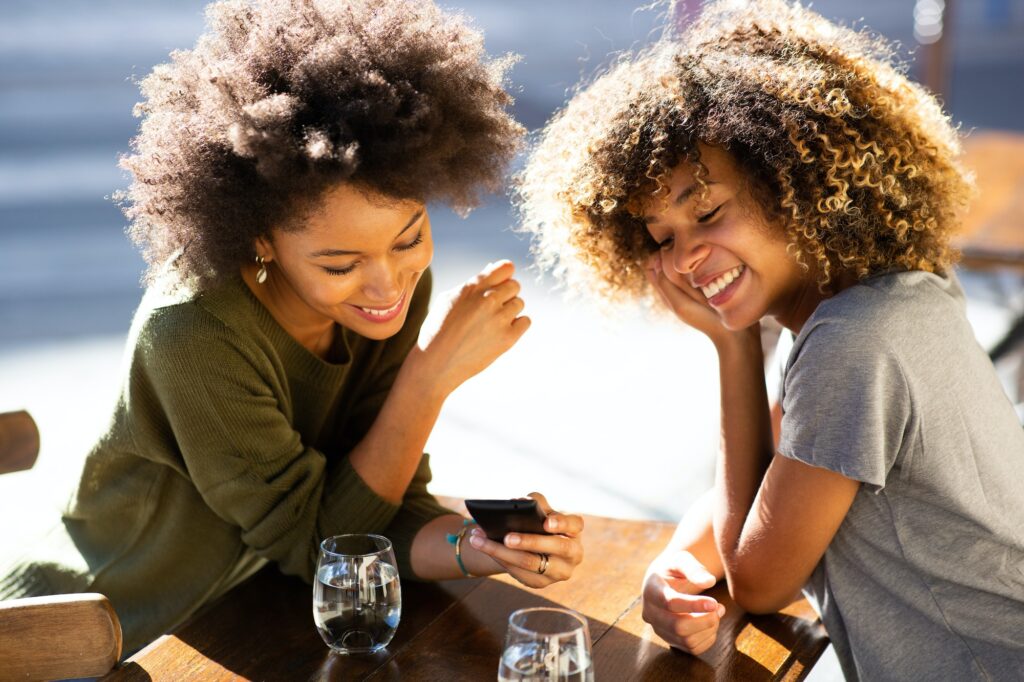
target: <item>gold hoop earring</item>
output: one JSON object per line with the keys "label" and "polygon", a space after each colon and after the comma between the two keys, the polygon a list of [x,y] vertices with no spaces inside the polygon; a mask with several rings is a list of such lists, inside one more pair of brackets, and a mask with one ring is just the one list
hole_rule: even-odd
{"label": "gold hoop earring", "polygon": [[256,256],[256,262],[261,266],[256,275],[256,280],[258,284],[264,284],[268,278],[268,274],[267,267],[264,257],[260,256]]}

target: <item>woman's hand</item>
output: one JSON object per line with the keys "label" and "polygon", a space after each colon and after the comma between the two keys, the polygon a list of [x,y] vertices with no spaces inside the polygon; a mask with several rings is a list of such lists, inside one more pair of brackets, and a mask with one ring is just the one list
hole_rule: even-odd
{"label": "woman's hand", "polygon": [[504,260],[489,265],[476,277],[465,283],[451,302],[441,324],[430,338],[411,353],[409,360],[430,374],[431,384],[446,396],[465,381],[479,373],[515,344],[530,326],[530,318],[521,315],[525,304],[519,296],[520,284],[513,278],[514,266],[511,261]]}
{"label": "woman's hand", "polygon": [[663,270],[661,253],[655,253],[648,259],[646,269],[647,278],[664,305],[676,315],[681,321],[703,333],[714,342],[733,334],[722,325],[717,312],[708,304],[703,294],[688,283],[684,277],[671,277]]}
{"label": "woman's hand", "polygon": [[652,625],[656,634],[672,646],[695,655],[705,652],[712,646],[716,638],[721,618],[725,613],[725,607],[712,598],[699,594],[715,584],[716,579],[690,552],[682,550],[667,551],[653,561],[646,574],[643,589],[643,620]]}
{"label": "woman's hand", "polygon": [[583,530],[583,518],[577,515],[561,514],[553,511],[543,495],[532,492],[529,497],[534,498],[547,517],[544,523],[544,529],[556,535],[512,533],[505,535],[504,544],[489,540],[480,528],[474,528],[470,533],[470,543],[475,549],[489,556],[517,580],[528,587],[541,588],[570,578],[575,569],[583,560],[583,548],[580,536]]}

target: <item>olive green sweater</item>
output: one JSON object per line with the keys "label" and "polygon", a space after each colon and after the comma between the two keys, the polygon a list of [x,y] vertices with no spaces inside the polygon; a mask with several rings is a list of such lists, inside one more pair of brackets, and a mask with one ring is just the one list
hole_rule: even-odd
{"label": "olive green sweater", "polygon": [[58,525],[34,546],[17,548],[16,556],[0,556],[0,598],[94,590],[110,597],[124,629],[125,651],[130,651],[163,634],[265,559],[276,563],[282,571],[312,581],[321,538],[340,533],[379,532],[392,539],[402,575],[410,577],[409,551],[414,534],[428,521],[447,512],[425,490],[431,474],[425,454],[400,507],[377,496],[352,468],[347,455],[372,425],[425,318],[431,284],[429,271],[419,284],[401,333],[384,341],[371,341],[340,327],[328,363],[309,352],[284,331],[238,277],[199,296],[181,294],[173,299],[149,290],[133,321],[125,358],[123,387],[109,428],[87,457],[77,491]]}

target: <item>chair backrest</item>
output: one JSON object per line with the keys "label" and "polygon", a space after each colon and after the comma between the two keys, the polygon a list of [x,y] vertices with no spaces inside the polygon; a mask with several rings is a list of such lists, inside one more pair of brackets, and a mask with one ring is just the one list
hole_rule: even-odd
{"label": "chair backrest", "polygon": [[[100,676],[110,671],[118,662],[122,649],[122,633],[119,620],[109,600],[102,594],[86,593],[24,598],[0,601],[0,682],[11,680],[51,680]],[[0,413],[0,474],[33,468],[39,450],[39,432],[33,418],[25,411]]]}
{"label": "chair backrest", "polygon": [[49,680],[100,676],[111,670],[118,663],[122,648],[122,634],[119,621],[109,601],[100,593],[79,594],[17,599],[0,602],[0,680]]}
{"label": "chair backrest", "polygon": [[39,432],[35,422],[29,413],[25,411],[0,413],[0,474],[30,469],[34,465],[39,452],[40,442]]}

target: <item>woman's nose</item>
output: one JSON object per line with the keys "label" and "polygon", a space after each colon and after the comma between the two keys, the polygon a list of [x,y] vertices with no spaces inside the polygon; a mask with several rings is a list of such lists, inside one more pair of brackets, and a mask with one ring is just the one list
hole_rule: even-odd
{"label": "woman's nose", "polygon": [[680,274],[689,274],[695,271],[710,252],[710,248],[705,244],[701,242],[696,242],[688,243],[677,239],[673,245],[672,260],[672,265],[676,272]]}
{"label": "woman's nose", "polygon": [[387,304],[394,303],[401,293],[401,288],[397,271],[393,263],[386,259],[376,263],[369,268],[368,276],[363,287],[365,295],[376,303]]}

